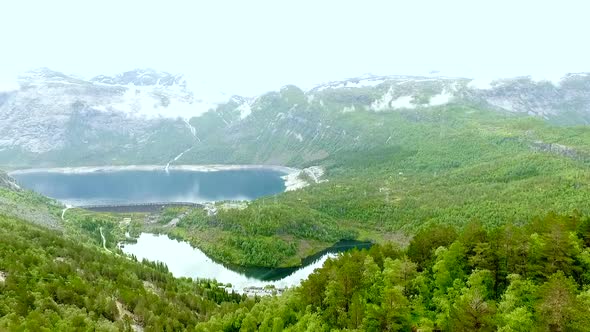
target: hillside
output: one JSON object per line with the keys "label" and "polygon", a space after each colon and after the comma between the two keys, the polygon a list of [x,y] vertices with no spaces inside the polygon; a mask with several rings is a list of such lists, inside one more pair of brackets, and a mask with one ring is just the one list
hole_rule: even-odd
{"label": "hillside", "polygon": [[590,332],[590,56],[588,4],[581,1],[251,1],[57,1],[6,1],[2,2],[0,81],[0,332]]}
{"label": "hillside", "polygon": [[16,183],[15,179],[14,179],[4,172],[0,170],[0,188],[8,189],[9,190],[16,191],[20,190],[20,186]]}
{"label": "hillside", "polygon": [[[148,108],[157,111],[158,116],[149,116],[138,99],[165,95],[171,100],[185,101],[192,94],[181,77],[164,73],[137,70],[113,77],[99,77],[85,82],[59,73],[44,70],[23,78],[22,88],[8,96],[0,107],[0,113],[9,115],[11,131],[4,132],[4,150],[0,151],[0,162],[12,167],[160,163],[196,164],[225,163],[250,164],[274,164],[304,167],[320,165],[325,171],[324,181],[304,189],[253,202],[244,210],[223,210],[213,217],[196,210],[175,227],[159,230],[188,240],[212,257],[227,263],[255,266],[291,266],[300,264],[301,259],[325,248],[341,239],[369,240],[380,243],[392,241],[404,246],[417,231],[429,224],[447,224],[460,227],[471,220],[481,220],[486,227],[528,222],[532,216],[553,211],[566,214],[576,210],[588,213],[589,185],[590,131],[584,126],[565,123],[584,124],[589,111],[590,77],[584,74],[568,74],[558,85],[524,78],[507,79],[484,86],[470,79],[441,77],[371,76],[324,84],[308,91],[291,86],[253,98],[235,97],[196,117],[178,119],[175,101]],[[35,139],[46,141],[52,126],[62,126],[59,121],[66,123],[43,152],[27,148]],[[33,99],[38,118],[23,113]],[[135,88],[137,98],[126,98]],[[37,121],[39,125],[31,127],[26,121]],[[46,128],[25,133],[30,128]],[[69,98],[56,98],[66,92]]]}
{"label": "hillside", "polygon": [[[528,228],[549,212],[565,215],[590,214],[590,131],[586,125],[586,75],[570,75],[557,85],[525,79],[504,80],[484,89],[473,87],[471,80],[450,78],[376,77],[326,84],[306,92],[292,85],[251,99],[236,96],[197,117],[162,116],[172,103],[153,107],[158,115],[144,113],[145,98],[183,98],[191,95],[180,77],[151,71],[81,81],[58,73],[45,71],[19,90],[4,96],[0,110],[5,116],[0,162],[9,167],[161,163],[238,163],[275,164],[302,167],[318,166],[323,172],[322,180],[308,187],[249,202],[244,209],[220,209],[213,216],[198,208],[183,212],[184,218],[172,228],[134,222],[129,229],[120,224],[122,216],[66,209],[59,203],[20,188],[8,175],[0,175],[0,214],[4,239],[0,248],[2,286],[0,329],[48,327],[58,329],[98,328],[102,330],[184,328],[200,323],[197,329],[212,330],[256,324],[256,328],[272,325],[267,314],[252,315],[271,307],[294,312],[289,318],[273,319],[272,326],[295,329],[357,328],[361,329],[468,328],[473,322],[461,319],[473,300],[495,310],[479,312],[475,325],[488,327],[515,326],[513,319],[522,319],[524,326],[583,326],[585,276],[585,246],[563,259],[576,262],[566,266],[574,282],[548,267],[547,249],[525,249],[536,265],[522,269],[509,268],[497,275],[499,265],[472,264],[453,270],[452,281],[439,279],[448,252],[480,261],[478,246],[499,246],[495,241],[463,242],[450,235],[474,224],[492,239],[499,230],[509,231],[512,224]],[[137,263],[106,253],[98,231],[106,236],[105,248],[113,251],[127,230],[161,232],[188,241],[218,261],[245,266],[282,267],[299,265],[303,259],[343,239],[369,240],[379,245],[370,253],[348,254],[326,266],[301,287],[287,293],[282,299],[248,300],[227,293],[209,282],[174,279],[163,266]],[[410,272],[412,286],[386,283],[371,296],[363,286],[340,291],[345,282],[337,276],[351,268],[379,284],[380,275]],[[567,287],[571,323],[544,320],[546,292]],[[521,282],[513,274],[526,275],[535,289],[518,318],[508,315],[514,306],[504,298]],[[538,234],[547,239],[554,235],[542,227],[524,235],[529,246],[547,248],[547,241],[535,242]],[[587,235],[578,226],[560,219],[566,232],[578,231],[578,241]],[[301,299],[300,292],[325,295],[326,301]],[[387,265],[363,265],[369,259],[389,256]],[[417,241],[431,242],[443,248],[416,249]],[[386,307],[389,298],[400,302],[399,308]],[[441,238],[422,240],[429,231]],[[485,258],[494,263],[509,256]],[[559,249],[576,247],[562,241]],[[29,284],[30,274],[42,277]],[[9,258],[26,257],[23,264]],[[88,286],[99,283],[101,290]]]}
{"label": "hillside", "polygon": [[279,297],[265,298],[251,308],[213,315],[209,321],[197,325],[196,331],[219,331],[232,329],[246,331],[462,331],[589,331],[590,297],[589,289],[589,218],[574,214],[563,216],[551,214],[534,220],[525,227],[508,225],[486,231],[479,222],[471,222],[458,232],[452,228],[439,226],[426,228],[412,240],[406,251],[393,245],[375,246],[369,250],[347,252],[337,259],[327,261],[322,268],[317,270],[298,288]]}
{"label": "hillside", "polygon": [[[278,164],[292,166],[316,164],[337,153],[370,147],[380,147],[389,135],[382,141],[357,127],[356,120],[406,111],[420,112],[445,105],[467,106],[494,112],[531,115],[562,125],[588,124],[590,117],[590,77],[585,74],[568,74],[559,82],[537,81],[524,77],[482,83],[468,78],[400,76],[369,76],[322,84],[306,92],[292,85],[254,97],[234,96],[230,98],[204,91],[193,91],[182,76],[151,70],[134,70],[111,77],[101,76],[86,80],[70,76],[44,68],[23,74],[20,79],[20,89],[3,94],[0,98],[0,126],[4,129],[0,134],[0,165],[11,168],[30,167],[148,164],[165,164],[187,150],[175,163],[182,164]],[[371,131],[382,131],[378,122],[370,127]],[[259,142],[272,142],[261,147]]]}
{"label": "hillside", "polygon": [[103,251],[99,248],[65,237],[61,233],[32,225],[24,221],[0,215],[0,330],[13,331],[23,330],[40,331],[44,330],[75,331],[85,330],[108,331],[142,331],[185,330],[206,319],[214,312],[218,312],[220,304],[228,308],[236,308],[244,298],[234,294],[230,295],[210,282],[174,278],[163,264],[142,263]]}
{"label": "hillside", "polygon": [[254,201],[246,209],[221,211],[213,217],[195,213],[172,229],[162,230],[189,240],[212,256],[223,261],[246,265],[299,265],[300,259],[343,238],[375,241],[381,243],[393,241],[403,246],[415,232],[432,223],[460,227],[471,220],[480,220],[487,229],[506,224],[525,224],[534,216],[549,212],[570,213],[576,210],[589,213],[587,202],[590,198],[589,157],[590,131],[585,127],[557,127],[533,118],[506,113],[493,113],[475,108],[450,105],[421,111],[400,111],[393,113],[358,113],[348,124],[349,132],[356,130],[366,138],[359,145],[346,148],[323,160],[328,181],[304,189]]}
{"label": "hillside", "polygon": [[61,203],[55,201],[37,194],[31,191],[21,189],[15,180],[4,172],[0,170],[0,214],[14,217],[26,220],[32,223],[53,229],[61,229],[62,225],[59,221],[60,210],[63,208]]}

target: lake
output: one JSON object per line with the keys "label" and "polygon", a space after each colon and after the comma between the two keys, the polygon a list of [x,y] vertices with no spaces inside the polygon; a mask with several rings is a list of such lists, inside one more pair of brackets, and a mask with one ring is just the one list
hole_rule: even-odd
{"label": "lake", "polygon": [[10,173],[21,186],[73,206],[94,205],[117,205],[162,202],[186,202],[195,203],[228,200],[250,200],[260,197],[279,193],[285,190],[284,170],[258,167],[259,168],[199,170],[172,169],[168,170],[160,169],[80,170],[64,171],[60,170],[18,171]]}
{"label": "lake", "polygon": [[[167,168],[144,166],[82,168],[14,171],[11,174],[21,186],[73,206],[94,206],[176,202],[196,203],[227,200],[250,200],[279,193],[285,191],[285,174],[296,174],[292,169],[277,167],[247,166],[180,166]],[[371,244],[351,241],[341,241],[332,247],[305,259],[300,267],[292,268],[260,268],[223,265],[206,256],[201,250],[192,247],[189,243],[172,239],[165,235],[142,233],[135,243],[123,244],[122,250],[126,253],[135,255],[139,260],[146,259],[165,263],[174,276],[208,279],[214,279],[225,284],[230,283],[235,291],[242,293],[247,292],[244,288],[254,288],[272,285],[280,289],[296,286],[317,268],[321,267],[325,260],[339,252],[355,248],[367,248]]]}
{"label": "lake", "polygon": [[348,250],[352,248],[367,248],[372,245],[366,242],[342,241],[331,247],[303,261],[303,266],[295,268],[264,268],[230,267],[216,262],[204,254],[201,250],[194,248],[187,242],[171,239],[166,235],[159,235],[147,233],[141,233],[136,243],[124,244],[122,249],[125,253],[135,255],[139,260],[146,259],[165,263],[173,275],[177,277],[185,277],[215,279],[223,284],[231,283],[235,291],[243,293],[245,288],[273,285],[277,288],[283,288],[297,286],[316,269],[322,266],[329,257],[334,257],[336,253]]}

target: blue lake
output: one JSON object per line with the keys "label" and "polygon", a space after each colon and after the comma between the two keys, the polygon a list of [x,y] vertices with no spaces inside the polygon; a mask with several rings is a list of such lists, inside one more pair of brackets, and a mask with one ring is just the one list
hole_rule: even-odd
{"label": "blue lake", "polygon": [[[35,170],[19,171],[11,173],[21,186],[73,206],[93,206],[177,202],[196,203],[227,200],[249,200],[286,191],[284,177],[287,171],[275,168],[253,168],[242,169],[219,169],[212,171],[177,169],[120,169],[116,168],[104,169]],[[172,239],[167,236],[147,233],[143,233],[132,243],[122,243],[122,249],[125,253],[134,255],[139,259],[164,262],[176,277],[205,278],[231,284],[234,291],[243,292],[252,292],[251,288],[258,288],[271,285],[281,288],[296,286],[327,259],[341,252],[355,248],[369,248],[371,243],[351,241],[341,241],[327,249],[303,260],[301,266],[290,268],[266,268],[231,266],[214,261],[197,248],[193,248],[189,243]]]}
{"label": "blue lake", "polygon": [[21,186],[47,196],[75,206],[86,205],[129,204],[160,202],[190,202],[195,203],[228,200],[250,200],[260,197],[279,193],[285,191],[284,172],[271,169],[246,169],[209,171],[175,170],[165,171],[161,170],[129,170],[78,172],[38,171],[16,172],[11,174]]}

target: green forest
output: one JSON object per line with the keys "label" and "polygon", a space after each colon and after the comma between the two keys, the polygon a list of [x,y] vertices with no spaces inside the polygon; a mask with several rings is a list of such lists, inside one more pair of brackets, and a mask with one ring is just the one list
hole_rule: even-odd
{"label": "green forest", "polygon": [[326,181],[304,189],[255,200],[244,209],[220,209],[216,215],[210,216],[200,210],[193,211],[174,228],[160,228],[159,231],[187,240],[219,261],[241,265],[274,267],[299,265],[303,258],[330,246],[340,239],[368,240],[378,243],[394,242],[405,247],[413,234],[432,223],[460,227],[473,220],[478,220],[487,228],[494,228],[509,223],[528,223],[534,215],[552,212],[568,214],[576,210],[590,215],[590,131],[585,127],[558,127],[534,118],[461,106],[446,106],[438,108],[381,113],[361,112],[350,114],[327,114],[351,133],[363,133],[365,138],[356,149],[347,148],[324,159],[321,164],[326,170]]}
{"label": "green forest", "polygon": [[373,246],[370,250],[353,250],[329,260],[299,286],[279,296],[249,298],[235,294],[228,294],[213,281],[174,278],[163,265],[107,253],[96,246],[65,238],[61,232],[47,229],[13,218],[0,216],[0,330],[13,331],[133,331],[140,327],[145,331],[494,331],[590,331],[590,218],[579,213],[560,215],[552,213],[534,218],[525,225],[509,224],[488,230],[478,221],[469,222],[460,229],[448,226],[428,226],[419,231],[404,249],[393,243]]}
{"label": "green forest", "polygon": [[250,1],[0,0],[0,175],[0,332],[590,332],[590,1],[429,1],[256,0]]}
{"label": "green forest", "polygon": [[506,225],[487,232],[480,222],[469,222],[459,232],[450,227],[429,227],[418,232],[405,250],[393,244],[373,246],[370,250],[346,252],[335,260],[330,260],[317,270],[299,287],[280,297],[265,298],[253,305],[246,304],[235,312],[215,314],[208,322],[197,325],[196,331],[504,331],[590,331],[590,219],[577,214],[564,216],[550,214],[543,217],[536,217],[527,225]]}
{"label": "green forest", "polygon": [[184,330],[206,320],[221,308],[233,308],[246,298],[240,295],[227,293],[213,281],[203,280],[177,279],[170,274],[166,266],[160,263],[140,262],[130,257],[108,254],[97,246],[67,237],[61,232],[42,228],[22,220],[0,216],[0,331],[132,331],[136,326],[144,327],[146,331],[165,331]]}
{"label": "green forest", "polygon": [[[389,113],[328,114],[350,131],[370,133],[357,145],[329,155],[318,163],[326,170],[325,181],[299,190],[257,199],[234,208],[221,208],[213,215],[199,208],[179,207],[166,209],[155,215],[147,213],[100,213],[77,209],[66,209],[62,204],[29,191],[0,188],[0,331],[487,331],[590,331],[590,171],[590,132],[584,127],[560,127],[532,118],[480,110],[465,106],[448,106],[424,110]],[[216,261],[244,266],[265,267],[297,266],[306,258],[344,239],[368,240],[376,244],[369,250],[352,250],[330,260],[300,285],[278,296],[252,297],[229,293],[214,280],[175,279],[165,266],[125,256],[116,246],[128,232],[135,237],[142,231],[161,233],[189,241]],[[171,228],[169,222],[182,214],[182,218]],[[99,232],[105,235],[104,247]]]}

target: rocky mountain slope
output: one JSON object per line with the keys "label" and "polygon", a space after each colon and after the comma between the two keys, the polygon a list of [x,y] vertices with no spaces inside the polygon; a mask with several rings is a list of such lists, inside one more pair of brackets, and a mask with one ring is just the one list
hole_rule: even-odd
{"label": "rocky mountain slope", "polygon": [[0,188],[4,188],[10,190],[17,191],[21,189],[14,179],[4,172],[0,170]]}
{"label": "rocky mountain slope", "polygon": [[29,221],[29,222],[53,229],[61,229],[62,227],[57,216],[62,208],[61,204],[55,201],[42,196],[31,191],[21,189],[16,180],[0,169],[0,215],[10,216]]}
{"label": "rocky mountain slope", "polygon": [[400,111],[414,111],[418,120],[422,109],[461,104],[496,111],[537,116],[553,122],[570,125],[590,123],[590,76],[586,74],[568,74],[558,83],[538,81],[525,77],[502,80],[484,84],[468,78],[401,76],[367,76],[322,84],[306,92],[292,85],[254,98],[235,96],[222,104],[197,97],[198,91],[191,91],[183,76],[149,70],[134,70],[114,76],[101,76],[85,80],[46,69],[39,69],[20,76],[20,90],[0,93],[0,164],[8,167],[93,165],[104,164],[233,163],[271,163],[303,166],[322,160],[337,151],[358,149],[390,140],[391,134],[378,143],[370,131],[386,132],[377,123],[359,127],[359,120],[368,112],[385,114]]}

